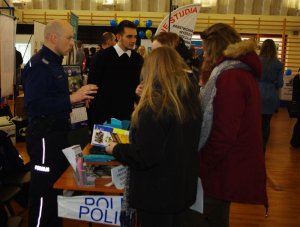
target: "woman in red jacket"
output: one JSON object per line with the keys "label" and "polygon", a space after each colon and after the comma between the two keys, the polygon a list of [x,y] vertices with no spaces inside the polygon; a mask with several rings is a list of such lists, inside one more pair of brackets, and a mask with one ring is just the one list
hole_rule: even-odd
{"label": "woman in red jacket", "polygon": [[200,166],[199,173],[202,181],[204,193],[204,212],[202,216],[202,226],[219,227],[229,227],[230,202],[234,202],[258,204],[264,204],[267,208],[266,177],[262,138],[260,94],[257,82],[261,75],[261,64],[259,58],[255,52],[255,42],[251,40],[242,41],[240,35],[229,25],[218,23],[207,28],[201,35],[204,46],[204,60],[202,70],[203,86],[201,90],[202,103],[204,112],[201,132],[199,158]]}

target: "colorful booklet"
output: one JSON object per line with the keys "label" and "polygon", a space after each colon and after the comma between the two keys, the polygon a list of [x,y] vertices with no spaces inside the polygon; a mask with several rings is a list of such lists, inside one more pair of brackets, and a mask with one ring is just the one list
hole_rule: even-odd
{"label": "colorful booklet", "polygon": [[93,130],[91,144],[95,146],[107,146],[110,142],[123,143],[129,143],[129,131],[127,130],[116,128],[108,126],[95,124]]}

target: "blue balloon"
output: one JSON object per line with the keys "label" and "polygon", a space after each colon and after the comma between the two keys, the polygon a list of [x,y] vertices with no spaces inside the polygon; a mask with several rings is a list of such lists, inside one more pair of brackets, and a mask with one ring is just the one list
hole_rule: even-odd
{"label": "blue balloon", "polygon": [[138,36],[139,34],[139,38],[141,38],[141,39],[145,37],[145,35],[144,31],[140,30],[142,31],[139,31]]}
{"label": "blue balloon", "polygon": [[132,22],[136,25],[134,26],[138,26],[139,25],[139,21],[140,20],[136,19]]}
{"label": "blue balloon", "polygon": [[114,19],[110,21],[110,25],[113,27],[116,27],[117,25],[117,21]]}
{"label": "blue balloon", "polygon": [[285,75],[288,76],[292,74],[292,70],[290,69],[286,69]]}
{"label": "blue balloon", "polygon": [[152,26],[152,20],[147,20],[146,23],[146,27],[148,28]]}

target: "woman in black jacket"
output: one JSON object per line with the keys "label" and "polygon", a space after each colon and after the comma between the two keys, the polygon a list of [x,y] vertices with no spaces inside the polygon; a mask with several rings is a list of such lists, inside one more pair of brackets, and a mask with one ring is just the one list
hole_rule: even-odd
{"label": "woman in black jacket", "polygon": [[142,227],[168,227],[183,226],[185,212],[195,202],[197,182],[197,151],[201,122],[201,112],[200,103],[197,95],[198,89],[190,80],[187,73],[188,66],[175,50],[167,46],[154,49],[146,59],[142,71],[142,78],[144,82],[144,86],[141,98],[132,116],[131,144],[121,144],[111,143],[106,149],[107,153],[112,153],[118,160],[129,167],[129,186],[127,191],[129,198],[129,206],[137,210],[139,221]]}

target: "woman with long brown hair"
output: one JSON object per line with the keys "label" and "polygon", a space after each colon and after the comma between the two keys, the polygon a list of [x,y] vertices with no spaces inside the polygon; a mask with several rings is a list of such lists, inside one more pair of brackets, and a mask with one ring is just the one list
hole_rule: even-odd
{"label": "woman with long brown hair", "polygon": [[202,70],[203,86],[200,91],[203,108],[203,122],[201,130],[199,158],[200,167],[199,171],[204,191],[204,212],[201,218],[201,223],[197,226],[222,227],[229,227],[230,202],[235,202],[259,204],[267,205],[265,163],[263,154],[260,109],[260,95],[257,81],[261,74],[261,63],[255,51],[256,44],[252,41],[242,41],[240,36],[234,28],[226,24],[218,23],[207,28],[201,35],[204,47],[204,59]]}

